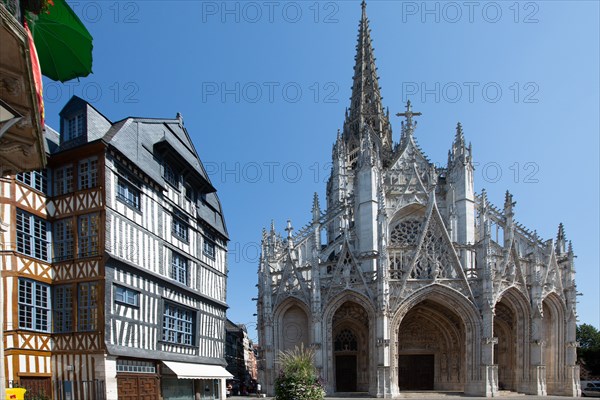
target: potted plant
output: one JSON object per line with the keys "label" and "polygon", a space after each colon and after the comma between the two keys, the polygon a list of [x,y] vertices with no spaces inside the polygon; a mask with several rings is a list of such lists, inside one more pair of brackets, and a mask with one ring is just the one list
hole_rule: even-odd
{"label": "potted plant", "polygon": [[325,391],[322,383],[313,364],[314,350],[310,348],[305,350],[303,343],[300,348],[296,347],[295,349],[284,352],[280,352],[279,361],[281,368],[280,372],[275,381],[275,400],[322,400],[325,396]]}

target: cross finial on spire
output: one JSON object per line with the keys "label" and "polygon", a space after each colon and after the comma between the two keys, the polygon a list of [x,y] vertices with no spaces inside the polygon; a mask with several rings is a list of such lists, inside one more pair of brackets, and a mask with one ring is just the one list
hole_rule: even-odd
{"label": "cross finial on spire", "polygon": [[287,227],[286,225],[285,231],[287,232],[288,236],[288,238],[291,238],[292,236],[293,228],[290,220],[287,221]]}
{"label": "cross finial on spire", "polygon": [[361,5],[361,7],[363,11],[363,14],[366,10],[366,1],[364,0],[362,0]]}
{"label": "cross finial on spire", "polygon": [[406,121],[407,122],[403,125],[405,129],[411,132],[413,131],[415,126],[416,126],[416,121],[413,125],[413,117],[422,115],[422,113],[420,112],[413,112],[412,110],[412,106],[410,100],[408,100],[406,106],[406,111],[402,113],[397,113],[396,115],[400,117],[405,117]]}

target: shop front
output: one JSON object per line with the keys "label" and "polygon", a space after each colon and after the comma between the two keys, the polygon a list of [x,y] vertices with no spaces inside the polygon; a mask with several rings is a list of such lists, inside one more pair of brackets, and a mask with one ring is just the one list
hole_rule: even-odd
{"label": "shop front", "polygon": [[163,361],[161,388],[164,400],[220,400],[226,398],[226,388],[225,381],[233,376],[220,365],[195,364],[167,361]]}

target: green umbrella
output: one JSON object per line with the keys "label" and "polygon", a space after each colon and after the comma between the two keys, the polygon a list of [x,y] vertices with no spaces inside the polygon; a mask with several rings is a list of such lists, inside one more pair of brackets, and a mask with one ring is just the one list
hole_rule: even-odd
{"label": "green umbrella", "polygon": [[37,15],[27,11],[26,16],[32,32],[40,63],[42,74],[54,80],[64,82],[76,78],[88,76],[92,71],[92,37],[79,18],[65,0],[48,1],[48,8]]}

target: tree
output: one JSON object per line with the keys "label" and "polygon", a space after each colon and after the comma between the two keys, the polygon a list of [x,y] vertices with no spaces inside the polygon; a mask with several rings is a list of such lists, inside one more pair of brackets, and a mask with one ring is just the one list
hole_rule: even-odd
{"label": "tree", "polygon": [[600,348],[600,331],[592,325],[586,324],[577,325],[576,332],[577,339],[580,344],[580,349],[589,349]]}
{"label": "tree", "polygon": [[581,344],[577,351],[578,355],[578,359],[582,362],[592,375],[600,375],[600,331],[592,325],[586,324],[582,324],[576,327],[576,331],[577,341]]}
{"label": "tree", "polygon": [[314,352],[312,349],[305,349],[302,343],[299,349],[297,346],[294,350],[289,350],[285,352],[280,352],[279,359],[281,370],[279,375],[275,381],[275,400],[320,400],[324,399],[325,391],[313,364]]}

